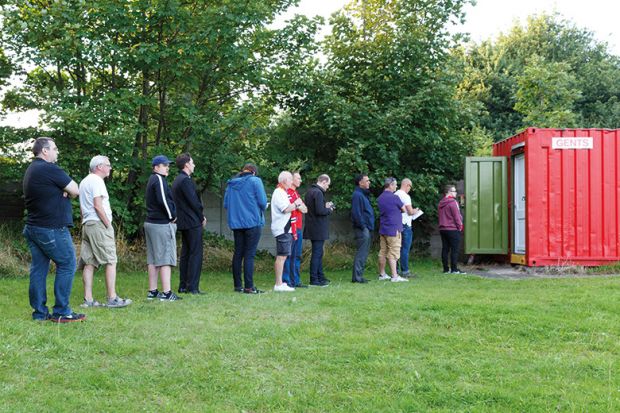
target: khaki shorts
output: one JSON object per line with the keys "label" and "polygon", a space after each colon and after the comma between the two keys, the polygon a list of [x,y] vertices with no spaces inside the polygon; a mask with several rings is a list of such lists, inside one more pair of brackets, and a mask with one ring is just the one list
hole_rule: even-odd
{"label": "khaki shorts", "polygon": [[109,264],[115,264],[117,260],[114,229],[111,225],[108,229],[101,221],[87,221],[82,226],[82,238],[80,252],[80,256],[78,268],[81,269],[86,265],[94,265],[97,269],[100,265]]}
{"label": "khaki shorts", "polygon": [[396,236],[390,236],[380,235],[380,248],[379,257],[384,257],[388,259],[394,260],[398,260],[400,257],[400,253],[402,237],[399,231]]}
{"label": "khaki shorts", "polygon": [[147,264],[157,266],[176,266],[177,262],[176,231],[177,226],[173,223],[165,224],[157,224],[145,222],[144,224],[147,252]]}

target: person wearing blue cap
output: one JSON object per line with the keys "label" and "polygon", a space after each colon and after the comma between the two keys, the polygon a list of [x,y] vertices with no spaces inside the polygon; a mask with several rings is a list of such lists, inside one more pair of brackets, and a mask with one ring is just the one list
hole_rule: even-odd
{"label": "person wearing blue cap", "polygon": [[[176,232],[176,210],[171,191],[166,178],[169,173],[169,166],[171,162],[165,155],[158,155],[152,159],[153,172],[147,183],[145,199],[147,210],[147,216],[144,226],[147,250],[147,261],[149,289],[147,299],[158,299],[162,301],[175,301],[181,299],[171,289],[171,268],[177,264]],[[158,273],[161,280],[162,288],[161,292],[157,289]]]}

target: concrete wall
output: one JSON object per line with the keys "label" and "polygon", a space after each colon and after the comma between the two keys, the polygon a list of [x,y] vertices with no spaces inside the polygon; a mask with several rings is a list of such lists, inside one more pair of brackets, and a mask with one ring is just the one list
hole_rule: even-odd
{"label": "concrete wall", "polygon": [[[205,215],[207,219],[207,231],[221,235],[230,240],[233,240],[233,234],[227,224],[226,211],[223,207],[223,190],[221,194],[205,191],[202,197],[205,208]],[[337,241],[350,243],[354,243],[353,233],[348,210],[344,211],[336,211],[330,218],[330,238],[329,242]],[[271,210],[268,208],[265,214],[265,224],[259,244],[258,249],[268,251],[272,254],[275,254],[275,240],[271,233],[270,227],[271,217]],[[438,232],[435,230],[431,235],[428,247],[428,251],[432,257],[439,258],[441,254],[441,240]],[[272,191],[267,190],[268,198]],[[427,240],[417,240],[423,243]]]}
{"label": "concrete wall", "polygon": [[[221,193],[205,191],[202,196],[205,207],[205,215],[207,219],[207,231],[224,236],[226,239],[233,240],[233,234],[227,225],[226,212],[223,206],[223,189]],[[21,186],[21,182],[9,182],[0,187],[0,221],[18,221],[23,218],[24,208]],[[337,241],[350,243],[354,242],[352,229],[348,210],[344,211],[338,211],[330,217],[330,241]],[[275,240],[270,232],[271,212],[268,208],[265,214],[266,221],[258,248],[275,254]],[[436,230],[431,233],[428,246],[428,251],[432,257],[440,258],[441,250],[441,240]],[[415,244],[421,242],[426,244],[427,240],[416,239]],[[273,189],[269,188],[267,192],[269,198]]]}
{"label": "concrete wall", "polygon": [[[207,219],[207,231],[221,235],[230,240],[233,240],[233,234],[227,225],[226,211],[223,207],[223,194],[205,191],[202,196],[203,203],[205,207],[205,215]],[[335,241],[354,242],[348,211],[344,213],[338,211],[330,217],[330,241]],[[259,244],[258,249],[268,251],[275,255],[275,238],[272,236],[270,228],[271,218],[271,210],[269,207],[265,213],[265,224]],[[267,191],[268,197],[270,197],[272,191]]]}

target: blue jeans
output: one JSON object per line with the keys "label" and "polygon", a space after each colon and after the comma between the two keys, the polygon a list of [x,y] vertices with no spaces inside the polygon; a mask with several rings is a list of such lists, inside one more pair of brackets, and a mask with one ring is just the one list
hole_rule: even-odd
{"label": "blue jeans", "polygon": [[409,267],[409,254],[411,247],[413,239],[413,231],[411,226],[403,225],[402,240],[400,258],[400,268],[401,274],[407,274],[410,272]]}
{"label": "blue jeans", "polygon": [[[297,231],[297,240],[293,242],[293,245],[291,250],[291,254],[285,262],[283,270],[282,278],[283,282],[293,286],[299,285],[301,284],[300,273],[301,257],[302,253],[303,237],[303,232],[300,228]],[[290,274],[292,274],[292,278],[291,280]]]}
{"label": "blue jeans", "polygon": [[362,281],[366,262],[371,244],[371,234],[368,228],[361,229],[357,228],[354,228],[355,239],[357,247],[357,251],[354,259],[352,275],[352,282]]}
{"label": "blue jeans", "polygon": [[316,284],[325,281],[325,275],[323,271],[323,266],[322,261],[323,257],[324,247],[325,240],[311,240],[312,247],[312,251],[310,265],[310,284]]}
{"label": "blue jeans", "polygon": [[49,317],[49,311],[47,305],[47,296],[46,281],[51,259],[56,265],[56,273],[54,285],[55,304],[53,308],[53,316],[65,316],[72,313],[69,303],[76,266],[76,259],[74,246],[68,227],[54,229],[25,225],[23,233],[31,252],[32,260],[30,268],[30,275],[29,296],[30,304],[33,309],[32,317],[36,320],[44,320]]}
{"label": "blue jeans", "polygon": [[262,227],[260,226],[250,228],[233,230],[234,238],[234,252],[232,262],[232,267],[234,286],[237,289],[242,288],[241,279],[241,269],[243,265],[244,288],[250,288],[254,287],[253,280],[254,264],[254,260],[258,244],[261,236]]}

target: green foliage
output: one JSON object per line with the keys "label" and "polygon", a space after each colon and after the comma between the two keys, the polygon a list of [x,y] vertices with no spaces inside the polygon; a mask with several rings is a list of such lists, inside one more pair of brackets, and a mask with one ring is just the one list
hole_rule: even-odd
{"label": "green foliage", "polygon": [[435,209],[438,188],[443,181],[461,178],[463,156],[475,153],[480,141],[471,137],[471,129],[474,124],[472,102],[457,98],[460,71],[448,52],[458,40],[447,32],[450,22],[461,19],[464,1],[445,2],[437,1],[354,1],[331,17],[332,34],[326,38],[322,49],[328,63],[307,72],[303,90],[296,99],[282,101],[287,112],[280,117],[271,137],[268,157],[280,166],[302,161],[307,178],[314,179],[321,173],[328,173],[332,179],[331,191],[339,208],[348,208],[353,187],[352,180],[355,173],[368,172],[377,193],[385,176],[411,177],[419,183],[419,192],[414,195],[416,202],[429,212]]}
{"label": "green foliage", "polygon": [[0,182],[15,181],[20,181],[27,166],[27,161],[32,157],[31,146],[32,140],[39,136],[42,136],[43,132],[35,128],[16,128],[5,126],[0,127]]}
{"label": "green foliage", "polygon": [[576,81],[575,77],[570,71],[570,67],[567,63],[561,62],[547,63],[537,56],[533,56],[524,69],[523,73],[516,78],[518,87],[516,97],[515,110],[524,115],[524,124],[542,127],[551,127],[556,128],[577,127],[577,115],[572,111],[575,103],[581,96],[580,92],[575,86]]}
{"label": "green foliage", "polygon": [[246,154],[256,150],[256,142],[246,138],[256,125],[265,124],[274,109],[265,103],[271,87],[295,78],[299,60],[312,53],[312,38],[321,20],[296,18],[280,31],[266,28],[277,15],[293,4],[296,0],[283,0],[243,2],[215,1],[206,6],[200,1],[149,1],[117,2],[95,0],[70,2],[3,2],[3,45],[16,56],[16,63],[32,68],[22,86],[11,90],[5,95],[4,107],[14,110],[37,108],[43,111],[42,119],[60,148],[59,162],[77,182],[86,175],[90,158],[98,153],[109,156],[114,167],[109,186],[115,218],[127,234],[136,235],[143,212],[143,186],[150,172],[150,158],[161,152],[173,158],[181,152],[191,151],[197,165],[196,177],[200,186],[215,188],[247,159]]}
{"label": "green foliage", "polygon": [[592,32],[580,28],[556,15],[543,15],[529,17],[525,26],[516,23],[508,32],[499,36],[496,41],[486,41],[455,53],[464,63],[464,76],[459,88],[462,95],[483,105],[479,108],[479,125],[491,133],[495,141],[506,138],[529,126],[549,127],[616,128],[620,126],[619,108],[620,90],[620,58],[609,54],[607,45],[594,39]]}
{"label": "green foliage", "polygon": [[376,195],[385,176],[414,179],[414,203],[433,217],[439,186],[462,178],[464,156],[490,154],[490,143],[507,137],[526,126],[575,127],[620,127],[620,58],[610,55],[605,44],[594,41],[592,34],[555,15],[534,16],[494,40],[464,47],[461,36],[449,34],[450,25],[464,19],[465,0],[354,0],[331,17],[332,32],[320,45],[314,38],[324,20],[296,15],[280,29],[269,28],[275,17],[297,1],[285,0],[237,2],[188,0],[112,2],[108,0],[36,1],[1,1],[0,87],[17,67],[27,68],[22,85],[4,87],[2,106],[5,110],[40,109],[46,131],[0,128],[0,159],[3,179],[17,179],[26,167],[27,149],[19,144],[43,133],[55,138],[61,152],[59,162],[78,183],[88,172],[88,160],[97,153],[109,156],[114,168],[108,183],[116,223],[130,241],[138,234],[144,212],[142,191],[151,169],[149,159],[160,152],[172,158],[188,150],[197,164],[195,176],[200,188],[216,190],[248,160],[257,163],[267,186],[274,183],[280,169],[300,169],[307,183],[326,172],[333,178],[329,195],[340,210],[348,208],[355,173],[368,172]]}
{"label": "green foliage", "polygon": [[9,77],[10,77],[14,70],[12,63],[5,53],[0,42],[0,87],[5,86]]}

